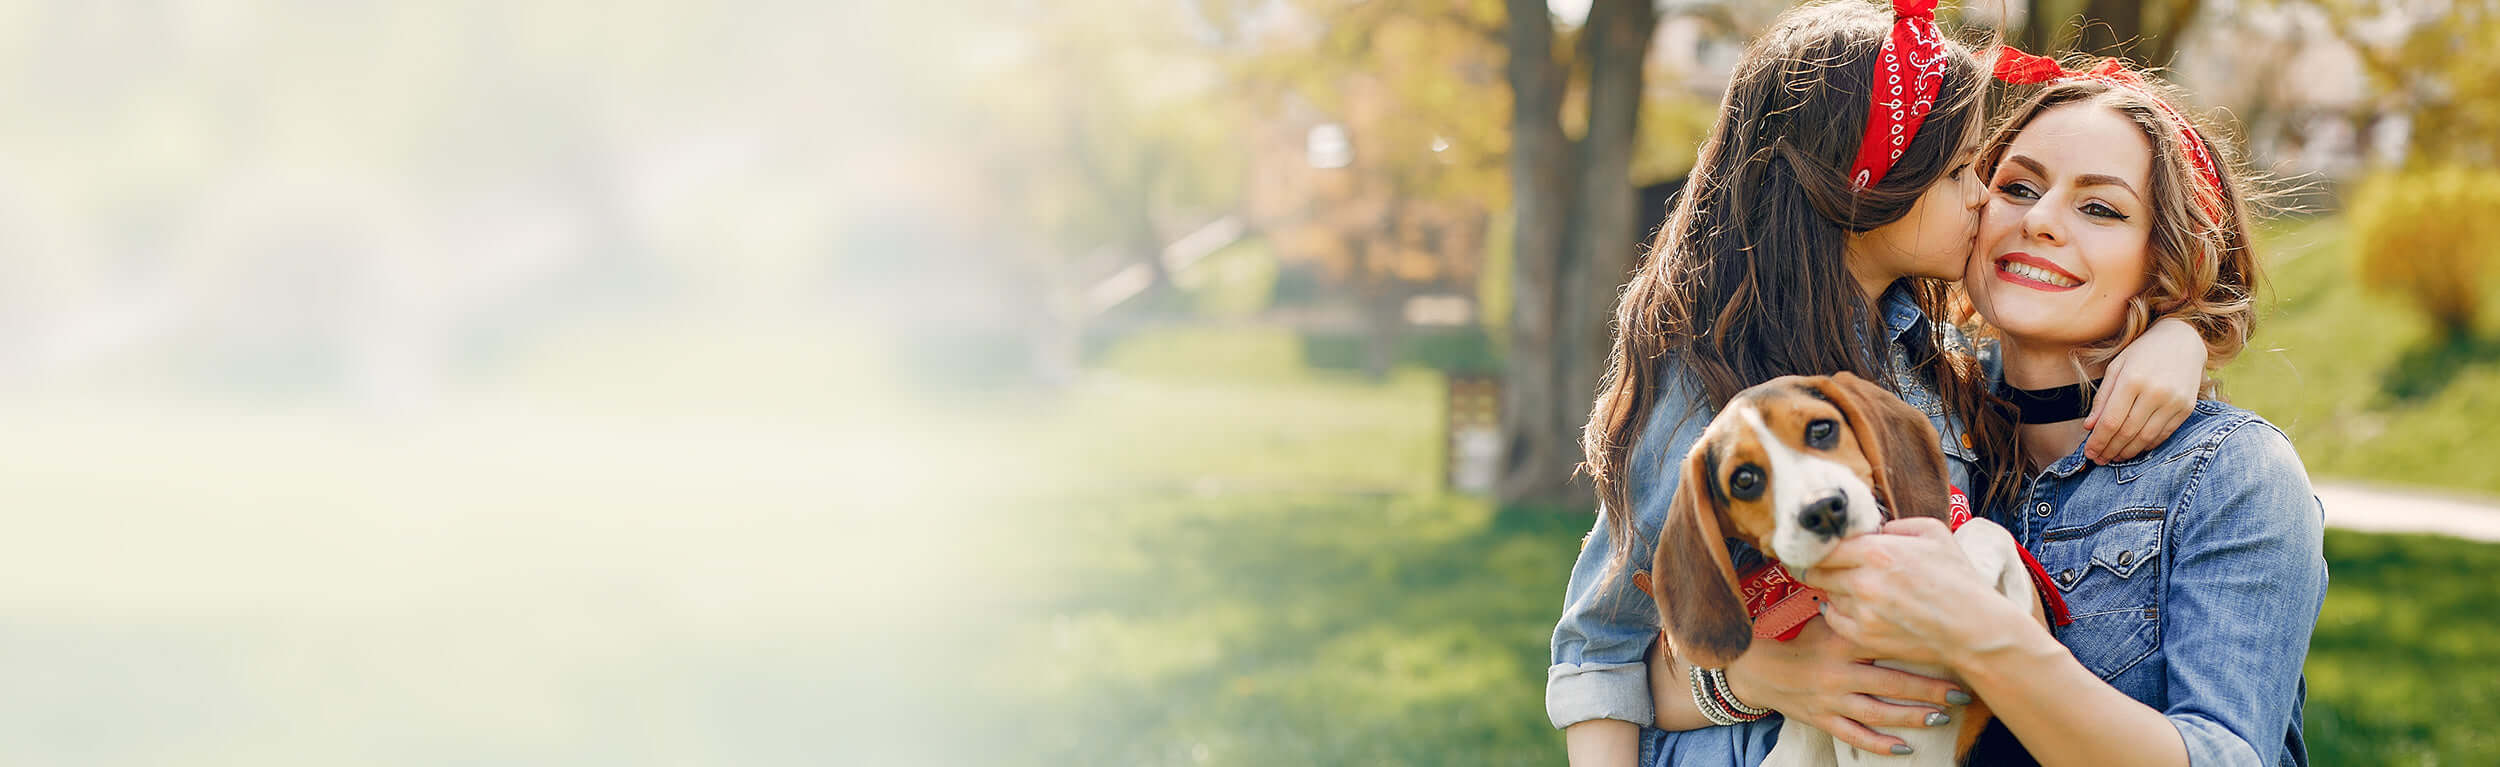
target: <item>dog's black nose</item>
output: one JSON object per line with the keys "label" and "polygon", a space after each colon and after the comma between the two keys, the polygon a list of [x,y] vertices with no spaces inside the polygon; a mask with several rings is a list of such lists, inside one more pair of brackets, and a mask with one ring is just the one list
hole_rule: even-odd
{"label": "dog's black nose", "polygon": [[1836,537],[1842,533],[1847,523],[1847,502],[1843,495],[1835,493],[1807,504],[1800,514],[1799,521],[1807,531],[1826,537]]}

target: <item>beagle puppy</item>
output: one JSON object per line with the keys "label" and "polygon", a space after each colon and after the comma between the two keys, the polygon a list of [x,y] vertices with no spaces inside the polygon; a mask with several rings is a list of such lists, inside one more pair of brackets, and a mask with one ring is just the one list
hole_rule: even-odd
{"label": "beagle puppy", "polygon": [[[1938,436],[1925,415],[1873,383],[1844,372],[1828,377],[1786,376],[1743,390],[1715,417],[1684,461],[1681,480],[1653,558],[1650,581],[1671,652],[1693,666],[1724,667],[1744,651],[1755,635],[1728,544],[1739,541],[1794,572],[1814,566],[1845,538],[1877,531],[1887,519],[1915,516],[1949,519],[1948,478]],[[1865,753],[1797,720],[1787,720],[1765,765],[1959,764],[1990,719],[1983,701],[1945,709],[1959,727],[1879,728],[1913,746],[1909,756]],[[2017,543],[2006,530],[1986,520],[1971,520],[1953,534],[1966,555],[2005,597],[2030,606],[2036,619],[2047,619]],[[1878,665],[1940,678],[1952,678],[1946,669],[1880,660]]]}

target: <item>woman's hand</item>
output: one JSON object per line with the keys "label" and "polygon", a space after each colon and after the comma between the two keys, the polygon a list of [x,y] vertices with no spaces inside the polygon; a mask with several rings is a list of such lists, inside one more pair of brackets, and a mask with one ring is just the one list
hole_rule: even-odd
{"label": "woman's hand", "polygon": [[1937,708],[1890,704],[1874,696],[1944,705],[1969,701],[1968,696],[1951,682],[1871,665],[1873,656],[1840,637],[1823,620],[1809,620],[1796,638],[1786,642],[1757,638],[1726,671],[1730,692],[1745,703],[1776,710],[1784,716],[1816,727],[1856,747],[1876,754],[1889,754],[1902,740],[1873,731],[1872,726],[1901,727],[1929,726],[1928,718]]}
{"label": "woman's hand", "polygon": [[2181,320],[2167,317],[2154,325],[2111,360],[2084,426],[2091,431],[2085,446],[2086,457],[2100,463],[2128,460],[2162,443],[2192,412],[2203,384],[2208,350],[2196,328]]}
{"label": "woman's hand", "polygon": [[1881,534],[1857,536],[1841,543],[1812,569],[1798,574],[1800,580],[1829,593],[1823,616],[1835,632],[1877,657],[1955,667],[1955,661],[2016,641],[2021,635],[2017,626],[2036,626],[2022,608],[2003,598],[1968,560],[1943,521],[1929,518],[1913,518],[1887,522]]}

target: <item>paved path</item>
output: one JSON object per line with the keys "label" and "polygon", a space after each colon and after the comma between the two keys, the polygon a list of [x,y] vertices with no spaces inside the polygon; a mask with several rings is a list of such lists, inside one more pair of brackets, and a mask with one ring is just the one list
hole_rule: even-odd
{"label": "paved path", "polygon": [[2483,541],[2500,542],[2500,503],[2458,494],[2401,489],[2383,486],[2323,481],[2314,488],[2324,506],[2327,524],[2334,527],[2375,532],[2406,532],[2433,533]]}

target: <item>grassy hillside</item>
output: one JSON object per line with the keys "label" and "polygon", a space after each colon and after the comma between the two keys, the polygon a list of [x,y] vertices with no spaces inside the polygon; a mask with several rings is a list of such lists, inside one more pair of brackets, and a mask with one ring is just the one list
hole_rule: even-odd
{"label": "grassy hillside", "polygon": [[2413,310],[2393,297],[2371,295],[2360,288],[2345,243],[2349,233],[2338,219],[2321,219],[2278,226],[2263,240],[2268,278],[2257,332],[2247,351],[2222,373],[2225,395],[2287,429],[2314,477],[2418,485],[2500,496],[2500,448],[2484,435],[2500,423],[2500,317],[2487,318],[2477,339],[2455,346],[2435,344]]}

